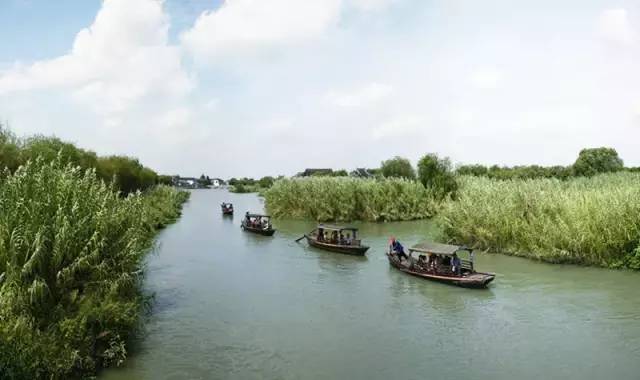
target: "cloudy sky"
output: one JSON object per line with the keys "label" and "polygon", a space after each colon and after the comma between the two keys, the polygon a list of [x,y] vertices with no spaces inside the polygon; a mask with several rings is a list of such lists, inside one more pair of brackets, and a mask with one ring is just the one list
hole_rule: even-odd
{"label": "cloudy sky", "polygon": [[616,148],[628,165],[640,165],[640,4],[637,0],[306,0],[56,0],[0,0],[0,120],[7,121],[18,135],[52,134],[103,154],[130,154],[160,172],[228,177],[293,174],[307,167],[353,168],[378,166],[380,161],[398,154],[416,161],[423,153],[436,152],[460,163],[507,164],[570,164],[582,147],[610,146]]}

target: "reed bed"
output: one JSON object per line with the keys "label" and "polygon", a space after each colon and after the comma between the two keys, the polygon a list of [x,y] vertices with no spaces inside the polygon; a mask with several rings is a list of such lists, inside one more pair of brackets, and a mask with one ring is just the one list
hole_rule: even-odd
{"label": "reed bed", "polygon": [[417,181],[393,178],[385,179],[364,179],[345,177],[309,177],[304,178],[280,179],[268,190],[264,193],[266,207],[273,216],[311,219],[319,221],[350,221],[354,220],[371,221],[387,221],[420,219],[432,217],[435,213],[438,204],[430,191]]}
{"label": "reed bed", "polygon": [[0,379],[50,378],[57,379],[91,376],[99,367],[123,363],[126,353],[126,343],[138,324],[145,300],[140,287],[144,256],[152,247],[156,226],[172,220],[185,196],[172,189],[160,188],[145,195],[138,193],[123,197],[97,177],[95,171],[65,165],[59,160],[48,162],[38,159],[0,177],[0,285]]}
{"label": "reed bed", "polygon": [[528,257],[555,263],[572,263],[612,267],[625,266],[640,270],[640,253],[638,247],[640,236],[640,174],[636,173],[601,174],[592,178],[576,178],[565,181],[553,179],[513,180],[499,181],[481,177],[462,177],[457,200],[444,203],[439,215],[444,234],[453,241],[492,251]]}

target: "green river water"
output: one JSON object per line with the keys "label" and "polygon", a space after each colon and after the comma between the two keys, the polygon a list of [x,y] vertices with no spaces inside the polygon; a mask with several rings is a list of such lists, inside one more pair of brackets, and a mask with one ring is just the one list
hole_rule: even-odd
{"label": "green river water", "polygon": [[[238,225],[245,210],[262,211],[261,200],[253,194],[235,195],[222,190],[197,190],[185,206],[182,218],[159,235],[157,252],[149,256],[145,288],[156,296],[153,310],[124,367],[103,372],[99,378],[106,380],[139,379],[588,379],[640,379],[640,273],[545,264],[502,255],[476,254],[476,269],[497,273],[496,279],[487,290],[462,289],[405,275],[389,266],[384,253],[390,234],[399,238],[405,246],[434,235],[436,230],[432,222],[411,222],[359,225],[363,239],[372,247],[364,259],[317,250],[293,241],[315,226],[310,222],[274,220],[277,234],[270,238],[242,232]],[[235,203],[236,217],[222,217],[219,205],[223,200]]]}

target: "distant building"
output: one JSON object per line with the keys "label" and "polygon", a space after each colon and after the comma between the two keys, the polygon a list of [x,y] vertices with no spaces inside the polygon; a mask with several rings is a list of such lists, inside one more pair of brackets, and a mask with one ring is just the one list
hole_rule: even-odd
{"label": "distant building", "polygon": [[187,177],[174,177],[173,180],[173,185],[177,187],[193,189],[200,188],[204,188],[204,187],[197,178]]}
{"label": "distant building", "polygon": [[370,178],[374,177],[374,175],[369,169],[363,168],[358,168],[353,171],[350,174],[351,177],[366,178]]}
{"label": "distant building", "polygon": [[310,168],[312,169],[307,169],[303,172],[298,174],[297,176],[302,177],[316,176],[321,175],[330,175],[334,172],[333,171],[332,169],[314,169]]}

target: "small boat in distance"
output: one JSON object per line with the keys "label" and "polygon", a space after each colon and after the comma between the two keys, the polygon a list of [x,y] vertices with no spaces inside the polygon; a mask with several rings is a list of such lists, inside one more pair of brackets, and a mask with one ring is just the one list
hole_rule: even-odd
{"label": "small boat in distance", "polygon": [[[358,229],[353,227],[326,225],[320,224],[311,232],[303,236],[307,241],[309,245],[320,249],[334,252],[353,255],[363,256],[370,247],[361,244],[363,243],[357,237]],[[327,231],[332,234],[327,236]]]}
{"label": "small boat in distance", "polygon": [[241,228],[245,231],[251,232],[267,236],[272,236],[276,231],[273,227],[271,221],[271,217],[268,215],[256,214],[252,214],[247,212],[241,223]]}
{"label": "small boat in distance", "polygon": [[[387,254],[390,265],[408,274],[431,280],[468,288],[484,288],[495,279],[495,274],[491,273],[476,272],[474,268],[473,255],[473,250],[463,246],[450,245],[428,242],[423,242],[414,246],[409,249],[409,255],[402,259],[399,254],[390,248]],[[464,254],[468,254],[468,259],[459,258],[457,254]],[[418,260],[412,256],[414,252],[419,254]],[[458,267],[454,267],[457,261]]]}
{"label": "small boat in distance", "polygon": [[228,203],[224,202],[221,204],[222,214],[225,215],[233,215],[234,209],[233,210],[233,205],[232,203]]}

